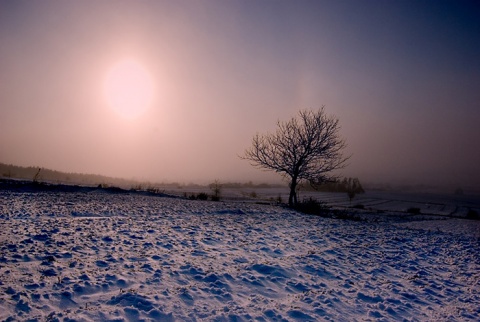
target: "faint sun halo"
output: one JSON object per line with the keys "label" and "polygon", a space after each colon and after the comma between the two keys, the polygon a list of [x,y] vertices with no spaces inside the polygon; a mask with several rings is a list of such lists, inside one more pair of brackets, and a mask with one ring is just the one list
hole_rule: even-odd
{"label": "faint sun halo", "polygon": [[103,87],[104,95],[110,107],[120,114],[125,117],[132,118],[141,115],[152,103],[154,89],[153,86],[153,81],[147,70],[140,64],[134,60],[129,59],[125,59],[114,65],[108,72],[104,80]]}

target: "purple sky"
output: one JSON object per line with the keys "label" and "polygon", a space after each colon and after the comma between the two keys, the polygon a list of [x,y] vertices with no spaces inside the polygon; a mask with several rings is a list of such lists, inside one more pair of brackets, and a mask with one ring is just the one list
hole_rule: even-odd
{"label": "purple sky", "polygon": [[[339,117],[343,134],[349,146],[346,152],[353,155],[343,175],[359,177],[361,181],[480,186],[480,3],[476,1],[145,1],[0,1],[0,162],[155,181],[210,182],[216,179],[227,181],[263,181],[278,178],[275,174],[261,172],[238,158],[249,145],[253,134],[274,130],[278,119],[285,120],[295,115],[299,109],[326,106],[326,111]],[[141,64],[153,79],[154,97],[149,107],[135,118],[125,118],[109,105],[102,92],[102,85],[109,70],[125,56]]]}

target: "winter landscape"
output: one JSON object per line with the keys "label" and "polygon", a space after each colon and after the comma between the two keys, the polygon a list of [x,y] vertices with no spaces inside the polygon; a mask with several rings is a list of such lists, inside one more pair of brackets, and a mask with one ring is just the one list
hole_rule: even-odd
{"label": "winter landscape", "polygon": [[0,0],[0,321],[436,321],[480,321],[480,2],[473,0],[314,0],[168,0],[22,1]]}
{"label": "winter landscape", "polygon": [[[480,221],[434,216],[415,216],[399,210],[400,201],[394,202],[397,210],[351,210],[366,220],[359,221],[327,218],[299,213],[285,207],[252,200],[201,201],[169,196],[159,196],[137,193],[115,193],[93,189],[82,192],[34,192],[4,189],[0,191],[0,319],[7,321],[139,321],[362,321],[366,320],[387,321],[478,321],[480,317]],[[342,196],[331,194],[338,204]]]}

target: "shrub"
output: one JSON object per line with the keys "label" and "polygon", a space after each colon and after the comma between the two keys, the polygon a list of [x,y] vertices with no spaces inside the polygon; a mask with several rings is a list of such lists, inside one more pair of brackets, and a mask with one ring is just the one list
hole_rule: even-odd
{"label": "shrub", "polygon": [[362,218],[353,214],[350,214],[347,210],[332,209],[323,203],[316,200],[311,197],[306,199],[305,199],[294,208],[299,211],[307,214],[311,214],[330,218],[348,220],[358,221],[362,221]]}
{"label": "shrub", "polygon": [[328,215],[328,213],[329,207],[315,199],[311,197],[309,197],[298,203],[294,208],[299,211],[308,214],[320,215],[324,216]]}
{"label": "shrub", "polygon": [[203,192],[199,193],[198,193],[196,197],[196,199],[201,200],[208,200],[208,194],[207,194]]}
{"label": "shrub", "polygon": [[[166,191],[165,190],[161,190],[158,188],[152,187],[150,187],[145,190],[148,192],[154,194],[162,194]],[[185,194],[184,194],[185,196],[187,195]]]}
{"label": "shrub", "polygon": [[[196,200],[197,198],[198,197],[194,194],[190,194],[189,196],[188,194],[188,199],[191,200]],[[187,197],[187,193],[184,193],[184,196]]]}

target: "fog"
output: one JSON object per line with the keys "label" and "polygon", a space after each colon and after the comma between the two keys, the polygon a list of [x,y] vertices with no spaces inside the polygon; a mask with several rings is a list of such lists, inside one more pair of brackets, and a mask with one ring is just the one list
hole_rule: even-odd
{"label": "fog", "polygon": [[[344,154],[352,156],[342,175],[357,177],[363,182],[463,186],[480,186],[480,136],[480,6],[472,1],[367,1],[72,1],[0,1],[0,162],[26,166],[37,166],[69,172],[91,173],[137,180],[204,183],[218,179],[224,181],[279,181],[279,175],[258,170],[239,158],[255,134],[274,131],[277,120],[291,119],[300,109],[326,107],[326,112],[339,118],[348,147]],[[125,56],[139,62],[153,79],[154,94],[151,103],[143,113],[127,119],[109,105],[102,90],[108,70]]]}

